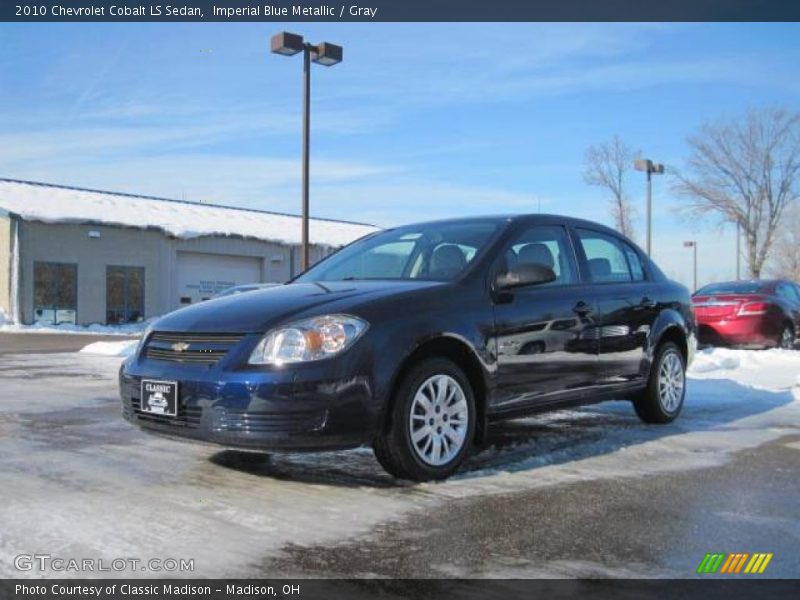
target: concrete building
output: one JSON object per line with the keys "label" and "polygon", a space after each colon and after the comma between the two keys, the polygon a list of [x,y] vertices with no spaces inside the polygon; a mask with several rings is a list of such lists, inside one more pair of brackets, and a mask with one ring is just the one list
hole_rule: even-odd
{"label": "concrete building", "polygon": [[[106,192],[0,178],[0,318],[23,323],[119,324],[143,320],[212,297],[225,288],[247,282],[284,282],[299,271],[301,219],[297,216],[238,208]],[[370,225],[343,221],[312,219],[310,224],[311,258],[314,262],[339,247],[378,229]]]}

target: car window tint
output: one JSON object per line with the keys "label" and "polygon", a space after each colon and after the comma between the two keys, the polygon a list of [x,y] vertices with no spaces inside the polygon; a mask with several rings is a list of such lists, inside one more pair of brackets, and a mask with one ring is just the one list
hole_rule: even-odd
{"label": "car window tint", "polygon": [[800,302],[800,296],[797,291],[796,287],[792,285],[784,283],[780,283],[777,288],[778,294],[793,303]]}
{"label": "car window tint", "polygon": [[731,294],[749,294],[761,292],[764,286],[761,282],[743,281],[738,281],[734,282],[725,282],[710,284],[697,291],[695,295],[707,295],[714,294],[718,295]]}
{"label": "car window tint", "polygon": [[623,282],[632,281],[633,277],[623,249],[623,242],[611,236],[591,230],[578,229],[577,232],[587,260],[590,277],[593,282]]}
{"label": "car window tint", "polygon": [[543,265],[552,269],[557,277],[554,281],[543,285],[563,285],[577,282],[576,270],[569,240],[564,228],[559,226],[531,226],[516,236],[509,245],[505,253],[505,270],[512,271],[518,265],[522,263],[531,263]]}
{"label": "car window tint", "polygon": [[422,279],[444,281],[457,278],[488,243],[499,227],[497,221],[477,221],[431,223],[383,232],[356,242],[314,266],[294,281],[300,282],[375,279]]}
{"label": "car window tint", "polygon": [[414,249],[416,242],[412,240],[401,240],[382,244],[374,247],[348,261],[344,262],[329,270],[327,274],[329,279],[336,280],[351,278],[358,279],[381,278],[398,278],[402,277],[406,264]]}
{"label": "car window tint", "polygon": [[645,274],[639,254],[635,251],[633,247],[626,243],[623,243],[623,249],[629,265],[633,280],[636,281],[641,281],[645,280]]}

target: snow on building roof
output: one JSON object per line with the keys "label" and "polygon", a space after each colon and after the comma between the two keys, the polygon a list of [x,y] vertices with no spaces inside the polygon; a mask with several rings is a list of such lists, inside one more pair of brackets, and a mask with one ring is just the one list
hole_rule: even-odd
{"label": "snow on building roof", "polygon": [[[175,237],[188,238],[210,235],[231,235],[289,244],[299,244],[301,240],[301,220],[299,216],[258,210],[93,190],[0,178],[0,211],[14,214],[25,220],[53,223],[87,223],[140,228],[158,228]],[[338,247],[377,230],[375,226],[361,223],[324,219],[310,219],[310,243],[327,246]]]}

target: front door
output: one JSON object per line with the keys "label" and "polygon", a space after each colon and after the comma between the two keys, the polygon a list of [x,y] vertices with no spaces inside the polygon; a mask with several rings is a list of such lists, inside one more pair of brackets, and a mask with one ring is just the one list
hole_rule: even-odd
{"label": "front door", "polygon": [[560,226],[530,225],[521,228],[504,250],[495,272],[512,271],[520,263],[537,263],[553,268],[557,279],[550,283],[517,288],[494,296],[498,374],[497,408],[508,408],[518,404],[545,403],[564,392],[579,390],[595,383],[598,377],[597,368],[596,309],[590,287],[580,282],[574,252],[565,228]]}

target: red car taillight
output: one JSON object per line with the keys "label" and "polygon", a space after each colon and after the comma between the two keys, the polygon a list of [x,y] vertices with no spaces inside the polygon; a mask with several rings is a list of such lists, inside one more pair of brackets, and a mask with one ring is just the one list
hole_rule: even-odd
{"label": "red car taillight", "polygon": [[769,308],[769,304],[764,302],[750,302],[744,304],[739,308],[738,315],[740,316],[759,315],[767,313]]}

